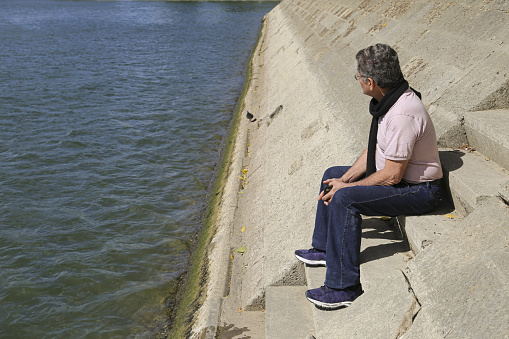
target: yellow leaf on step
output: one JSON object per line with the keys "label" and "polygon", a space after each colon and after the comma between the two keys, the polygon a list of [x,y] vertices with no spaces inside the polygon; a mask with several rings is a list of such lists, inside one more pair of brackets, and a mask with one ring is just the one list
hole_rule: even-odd
{"label": "yellow leaf on step", "polygon": [[242,253],[244,253],[246,250],[246,246],[242,246],[242,247],[235,249],[235,252]]}

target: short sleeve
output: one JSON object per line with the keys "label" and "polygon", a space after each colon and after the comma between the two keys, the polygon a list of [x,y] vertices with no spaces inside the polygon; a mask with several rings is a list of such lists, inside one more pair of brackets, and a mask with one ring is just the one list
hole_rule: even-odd
{"label": "short sleeve", "polygon": [[386,146],[384,152],[387,159],[396,161],[401,160],[408,160],[411,158],[414,146],[419,134],[420,126],[418,119],[404,114],[398,114],[391,117],[387,123],[386,140]]}

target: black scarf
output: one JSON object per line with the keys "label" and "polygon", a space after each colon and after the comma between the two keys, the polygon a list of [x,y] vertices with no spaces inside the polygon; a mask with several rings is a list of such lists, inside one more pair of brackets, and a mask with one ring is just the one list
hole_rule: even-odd
{"label": "black scarf", "polygon": [[[370,129],[367,158],[366,177],[376,172],[376,165],[375,158],[377,139],[378,125],[378,121],[380,117],[384,116],[400,97],[409,87],[409,83],[404,79],[392,88],[385,94],[380,102],[373,98],[370,103],[369,110],[371,115],[373,116]],[[416,94],[420,99],[422,94],[410,87]]]}

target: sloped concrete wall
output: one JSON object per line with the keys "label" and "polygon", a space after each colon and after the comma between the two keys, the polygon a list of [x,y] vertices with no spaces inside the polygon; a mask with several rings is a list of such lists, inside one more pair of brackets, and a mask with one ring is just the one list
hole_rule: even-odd
{"label": "sloped concrete wall", "polygon": [[249,228],[243,238],[248,249],[245,254],[246,269],[242,293],[245,307],[262,301],[265,287],[275,284],[292,284],[292,273],[296,269],[292,250],[310,246],[318,184],[324,170],[331,165],[351,164],[366,146],[370,118],[367,109],[370,98],[363,96],[358,82],[354,80],[356,51],[378,42],[388,43],[398,51],[404,74],[411,86],[422,92],[423,100],[434,120],[441,146],[457,147],[467,142],[462,123],[463,113],[496,104],[504,106],[508,99],[498,94],[506,87],[509,79],[507,70],[509,25],[507,18],[508,4],[503,1],[399,1],[377,0],[368,1],[284,0],[266,17],[267,32],[259,53],[260,64],[254,72],[261,86],[252,89],[250,105],[246,106],[259,120],[250,126],[249,153],[246,162],[248,170],[248,186],[241,198],[250,202],[240,221]]}
{"label": "sloped concrete wall", "polygon": [[[312,63],[304,45],[306,37],[299,34],[300,27],[291,26],[284,7],[278,7],[270,15],[266,22],[268,33],[260,53],[260,62],[257,75],[262,86],[252,91],[256,99],[251,107],[246,106],[258,119],[255,124],[250,124],[249,155],[247,159],[248,184],[240,199],[249,203],[239,222],[247,227],[244,237],[247,250],[244,256],[245,268],[242,291],[244,307],[261,302],[266,286],[296,283],[292,278],[297,265],[292,250],[302,247],[309,247],[314,219],[314,212],[319,182],[324,169],[335,163],[351,163],[363,149],[365,142],[351,136],[356,134],[364,135],[368,132],[364,123],[352,125],[347,119],[351,116],[333,99],[338,95],[322,83],[323,79],[317,71],[311,67]],[[348,75],[352,87],[356,85],[351,72],[341,70]],[[361,93],[356,93],[358,109],[364,99]],[[361,121],[368,122],[369,116],[362,116]],[[352,70],[345,59],[345,68]]]}
{"label": "sloped concrete wall", "polygon": [[315,1],[284,1],[280,4],[294,30],[304,41],[301,50],[307,52],[310,65],[322,79],[324,87],[333,92],[328,94],[334,102],[341,102],[342,107],[357,107],[354,96],[353,102],[344,100],[345,92],[351,92],[353,83],[345,83],[344,71],[351,73],[351,64],[356,51],[377,42],[388,43],[398,51],[405,76],[412,85],[423,93],[424,102],[436,119],[441,146],[454,146],[461,141],[462,136],[456,134],[455,128],[463,113],[474,109],[507,108],[508,103],[506,94],[509,81],[505,64],[507,60],[507,36],[509,32],[507,18],[508,3],[503,1],[362,1]]}
{"label": "sloped concrete wall", "polygon": [[[502,0],[427,1],[353,0],[284,0],[264,18],[264,30],[252,62],[253,72],[249,89],[242,104],[258,119],[250,124],[246,119],[237,131],[236,152],[223,201],[220,220],[210,257],[211,277],[205,305],[212,312],[202,311],[195,329],[212,328],[220,315],[218,306],[225,286],[226,268],[222,269],[231,250],[245,245],[244,255],[234,253],[237,268],[231,280],[239,291],[237,307],[246,310],[263,308],[265,292],[269,285],[303,285],[301,268],[294,256],[294,249],[310,247],[319,182],[324,170],[330,166],[351,164],[366,147],[371,117],[368,112],[369,97],[363,95],[358,81],[354,80],[356,51],[378,42],[388,43],[398,51],[404,75],[412,87],[420,91],[434,122],[440,147],[457,147],[468,142],[462,120],[465,114],[482,114],[488,110],[509,108],[508,90],[509,32],[509,2]],[[454,236],[445,240],[430,261],[418,261],[413,269],[416,286],[431,306],[441,295],[430,293],[440,287],[441,280],[426,280],[426,271],[438,278],[447,276],[433,271],[432,260],[440,261],[441,270],[448,267],[447,256],[448,246],[455,246]],[[428,331],[428,337],[444,337],[448,323],[436,321],[433,308],[422,310],[423,316],[408,335],[409,339],[420,337],[419,329]],[[465,238],[454,257],[461,258],[469,247],[469,238]],[[468,275],[468,269],[462,266],[454,271],[463,276]],[[238,176],[246,173],[244,189],[240,187]],[[476,222],[482,219],[482,214],[475,214]],[[481,300],[484,296],[476,293],[475,300]],[[496,255],[507,253],[505,246]],[[507,229],[503,221],[497,229]],[[465,236],[459,230],[457,236]]]}

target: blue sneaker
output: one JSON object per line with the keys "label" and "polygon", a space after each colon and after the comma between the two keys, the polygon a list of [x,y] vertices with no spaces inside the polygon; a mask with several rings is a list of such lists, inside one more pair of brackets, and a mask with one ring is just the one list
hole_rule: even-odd
{"label": "blue sneaker", "polygon": [[363,293],[361,283],[344,289],[333,289],[326,286],[325,285],[319,288],[308,290],[305,293],[308,300],[320,308],[329,309],[333,309],[350,306],[353,301]]}
{"label": "blue sneaker", "polygon": [[321,266],[325,266],[326,264],[326,252],[313,248],[312,248],[308,250],[296,250],[295,252],[295,256],[301,261],[305,263],[310,265]]}

